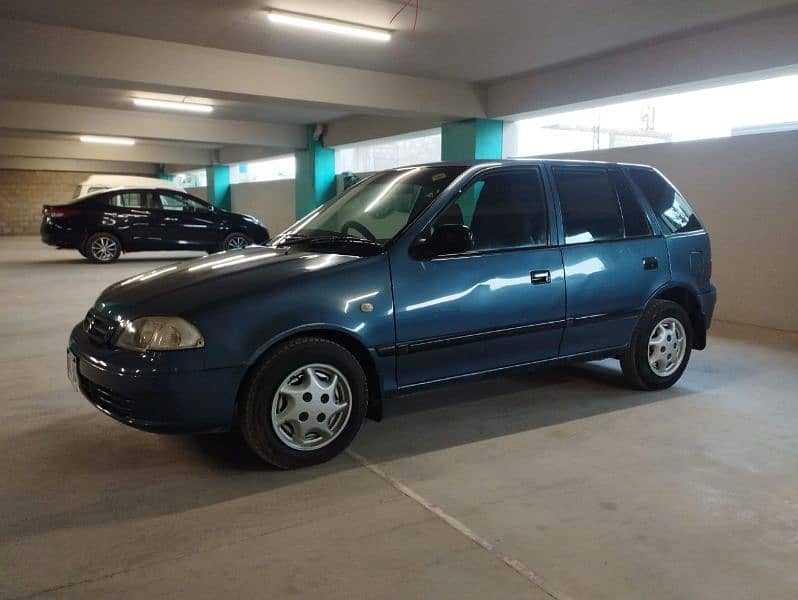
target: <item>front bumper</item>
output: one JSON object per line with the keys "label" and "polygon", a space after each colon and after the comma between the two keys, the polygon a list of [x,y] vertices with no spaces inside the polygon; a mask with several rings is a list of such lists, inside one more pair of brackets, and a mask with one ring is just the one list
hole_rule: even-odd
{"label": "front bumper", "polygon": [[72,331],[68,347],[76,357],[80,391],[96,408],[124,424],[147,431],[162,433],[192,433],[229,430],[234,422],[236,396],[243,372],[243,367],[204,369],[200,350],[138,353],[97,344],[89,339],[79,323]]}

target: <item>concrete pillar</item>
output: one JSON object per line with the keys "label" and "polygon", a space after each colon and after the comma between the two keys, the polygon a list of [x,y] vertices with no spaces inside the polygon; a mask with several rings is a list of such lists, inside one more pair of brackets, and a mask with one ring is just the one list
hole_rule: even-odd
{"label": "concrete pillar", "polygon": [[225,209],[230,210],[231,206],[231,192],[230,185],[229,166],[225,165],[213,165],[206,168],[207,184],[207,201],[214,206]]}
{"label": "concrete pillar", "polygon": [[470,119],[468,120],[446,123],[442,125],[442,160],[455,160],[502,159],[503,121],[487,119]]}
{"label": "concrete pillar", "polygon": [[162,164],[158,167],[157,174],[157,178],[168,181],[172,181],[172,176],[166,173]]}
{"label": "concrete pillar", "polygon": [[296,151],[295,207],[297,219],[301,218],[335,195],[335,153],[333,149],[323,147],[321,143],[313,139],[314,126],[307,126],[307,144],[306,149]]}

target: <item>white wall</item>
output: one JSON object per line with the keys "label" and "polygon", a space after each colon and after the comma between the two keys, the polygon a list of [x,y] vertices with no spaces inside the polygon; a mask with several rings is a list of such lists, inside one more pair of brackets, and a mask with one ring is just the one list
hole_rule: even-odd
{"label": "white wall", "polygon": [[188,187],[184,189],[189,193],[203,200],[207,201],[207,187],[198,187],[192,188]]}
{"label": "white wall", "polygon": [[273,181],[235,184],[231,186],[231,206],[233,211],[252,215],[260,219],[266,226],[272,236],[280,233],[296,221],[295,204],[295,183],[293,179]]}
{"label": "white wall", "polygon": [[682,192],[694,207],[710,234],[713,256],[713,280],[718,288],[718,301],[715,316],[720,319],[798,332],[798,234],[798,131],[741,136],[714,140],[645,146],[568,154],[572,158],[645,163],[660,169]]}

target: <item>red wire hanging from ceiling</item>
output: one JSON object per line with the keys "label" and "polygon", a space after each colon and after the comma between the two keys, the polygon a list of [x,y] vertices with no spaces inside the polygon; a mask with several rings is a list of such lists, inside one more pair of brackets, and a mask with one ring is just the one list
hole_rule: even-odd
{"label": "red wire hanging from ceiling", "polygon": [[404,3],[391,19],[389,23],[392,24],[397,17],[408,7],[414,4],[415,6],[415,14],[414,18],[412,31],[415,32],[416,30],[420,7],[420,0],[406,0]]}

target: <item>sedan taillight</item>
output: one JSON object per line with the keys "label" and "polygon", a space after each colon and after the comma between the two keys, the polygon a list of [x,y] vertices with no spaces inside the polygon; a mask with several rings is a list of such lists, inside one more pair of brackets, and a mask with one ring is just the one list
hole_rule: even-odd
{"label": "sedan taillight", "polygon": [[75,216],[79,214],[81,210],[74,208],[49,207],[44,209],[44,216],[54,218],[66,218]]}

